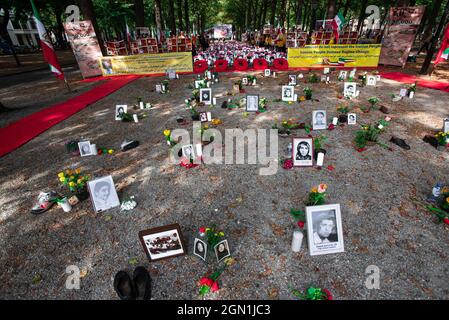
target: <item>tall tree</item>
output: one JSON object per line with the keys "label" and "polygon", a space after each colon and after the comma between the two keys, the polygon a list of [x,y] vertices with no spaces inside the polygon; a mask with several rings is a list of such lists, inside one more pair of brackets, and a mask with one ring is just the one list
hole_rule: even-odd
{"label": "tall tree", "polygon": [[427,21],[426,27],[423,35],[423,39],[427,39],[432,33],[432,32],[435,27],[437,17],[441,8],[442,0],[434,0],[433,3],[432,9]]}
{"label": "tall tree", "polygon": [[159,36],[161,35],[163,30],[162,31],[163,26],[162,25],[162,13],[161,4],[161,0],[154,0],[154,4],[155,20],[157,32]]}
{"label": "tall tree", "polygon": [[187,34],[190,34],[190,28],[189,11],[189,4],[188,0],[184,0],[184,14],[185,18],[186,30]]}
{"label": "tall tree", "polygon": [[136,27],[144,27],[145,25],[144,5],[143,0],[134,0],[134,4],[135,20]]}
{"label": "tall tree", "polygon": [[296,25],[300,25],[301,23],[301,16],[303,4],[303,0],[297,0],[297,6],[296,10],[295,21]]}
{"label": "tall tree", "polygon": [[261,27],[262,29],[265,24],[266,17],[268,4],[268,0],[263,0],[263,7],[261,15],[261,20],[259,25],[260,29]]}
{"label": "tall tree", "polygon": [[280,7],[279,23],[281,28],[285,26],[286,18],[286,8],[287,0],[281,0]]}
{"label": "tall tree", "polygon": [[98,43],[103,54],[104,55],[106,55],[106,49],[103,42],[102,35],[98,26],[96,16],[95,14],[93,5],[92,0],[79,0],[80,9],[81,13],[86,20],[90,20],[95,31]]}
{"label": "tall tree", "polygon": [[277,3],[278,0],[272,0],[271,5],[271,9],[270,24],[274,26],[275,22],[275,18]]}
{"label": "tall tree", "polygon": [[329,19],[333,19],[335,17],[336,13],[336,0],[328,0],[327,7],[327,13],[326,18]]}
{"label": "tall tree", "polygon": [[311,0],[311,6],[310,23],[309,36],[310,36],[315,28],[316,20],[316,16],[318,5],[318,0]]}
{"label": "tall tree", "polygon": [[176,35],[176,26],[175,13],[174,4],[174,0],[168,0],[168,16],[170,29],[173,36]]}
{"label": "tall tree", "polygon": [[365,13],[367,2],[367,0],[363,0],[362,2],[361,9],[358,19],[358,23],[357,28],[358,33],[360,34],[364,24]]}
{"label": "tall tree", "polygon": [[447,17],[449,12],[449,0],[448,0],[445,7],[443,14],[441,18],[437,29],[432,39],[432,41],[429,50],[423,63],[422,67],[420,71],[420,74],[427,74],[428,72],[429,67],[437,46],[439,37],[441,32],[447,21]]}
{"label": "tall tree", "polygon": [[182,11],[182,0],[177,0],[177,8],[178,24],[179,31],[184,30],[183,24]]}

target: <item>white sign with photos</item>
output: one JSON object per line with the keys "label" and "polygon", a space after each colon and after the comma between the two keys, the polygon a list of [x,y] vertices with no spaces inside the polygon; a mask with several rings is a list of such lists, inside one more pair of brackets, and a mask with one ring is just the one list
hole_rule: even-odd
{"label": "white sign with photos", "polygon": [[88,187],[93,205],[96,212],[104,211],[112,208],[120,206],[120,202],[115,188],[113,180],[111,175],[103,177],[88,182]]}
{"label": "white sign with photos", "polygon": [[329,205],[310,206],[306,207],[307,236],[310,255],[318,255],[344,252],[344,246],[340,204],[331,204]]}
{"label": "white sign with photos", "polygon": [[348,125],[355,125],[357,122],[357,117],[356,113],[348,113]]}

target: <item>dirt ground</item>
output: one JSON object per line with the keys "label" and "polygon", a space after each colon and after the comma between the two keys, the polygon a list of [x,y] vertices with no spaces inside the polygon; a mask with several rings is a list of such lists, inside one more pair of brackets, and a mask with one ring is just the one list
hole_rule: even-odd
{"label": "dirt ground", "polygon": [[[327,136],[325,166],[321,171],[314,167],[285,170],[280,167],[275,175],[259,176],[259,165],[203,165],[190,170],[168,162],[169,151],[162,133],[164,129],[176,129],[176,116],[190,117],[184,107],[184,99],[189,97],[195,76],[187,75],[170,82],[170,92],[162,96],[153,90],[161,78],[151,77],[138,79],[52,128],[0,160],[0,299],[118,299],[112,285],[114,274],[120,270],[132,271],[137,264],[147,267],[153,279],[153,299],[199,299],[197,281],[208,272],[215,269],[216,263],[207,264],[192,254],[193,241],[199,227],[217,224],[225,233],[236,262],[221,276],[222,288],[210,299],[293,299],[289,286],[300,289],[315,286],[328,288],[336,299],[449,299],[448,264],[449,226],[436,224],[432,215],[415,203],[425,199],[437,181],[448,183],[448,153],[439,151],[421,140],[424,136],[442,128],[442,119],[448,116],[447,93],[418,87],[415,98],[392,103],[390,95],[405,86],[383,78],[376,87],[360,87],[360,98],[350,101],[339,99],[343,86],[332,74],[332,84],[311,84],[315,100],[289,104],[272,101],[280,98],[281,84],[287,82],[287,71],[274,78],[264,78],[257,72],[258,86],[246,88],[246,93],[257,93],[268,99],[268,112],[244,117],[244,109],[220,109],[227,92],[242,74],[220,74],[220,83],[212,85],[213,95],[217,96],[218,107],[202,107],[224,123],[216,126],[222,132],[228,128],[271,128],[275,118],[294,118],[310,123],[313,110],[326,109],[329,121],[336,113],[337,104],[349,104],[358,115],[358,123],[374,122],[386,116],[378,110],[363,114],[359,108],[368,105],[367,98],[377,96],[391,111],[391,124],[381,138],[393,151],[375,145],[360,153],[354,149],[353,139],[358,126],[346,126],[322,132]],[[293,231],[297,228],[289,214],[290,208],[303,209],[310,188],[320,183],[329,184],[327,203],[341,203],[345,253],[310,257],[305,239],[300,253],[293,253],[290,248]],[[93,177],[112,175],[120,198],[136,195],[138,206],[132,211],[122,213],[118,207],[102,213],[94,213],[90,200],[86,200],[67,213],[56,207],[38,217],[29,213],[40,191],[52,189],[62,193],[68,191],[58,184],[57,172],[78,167]],[[189,254],[149,264],[138,238],[138,231],[173,223],[180,223]],[[148,117],[137,124],[114,121],[115,104],[135,104],[139,95],[156,106],[147,112]],[[89,139],[98,146],[117,149],[116,153],[107,156],[77,157],[65,153],[64,142],[83,137]],[[82,277],[80,290],[65,289],[66,269],[69,265],[79,266]],[[366,267],[376,265],[380,270],[380,290],[370,290],[365,287]],[[124,153],[118,150],[124,138],[140,140],[140,147]],[[392,134],[404,139],[412,148],[406,151],[388,142]],[[290,138],[279,138],[279,156],[283,156]],[[305,83],[301,81],[295,92],[301,95]],[[305,130],[297,130],[296,136],[306,136]],[[336,167],[332,172],[325,168],[329,165]],[[181,127],[193,130],[189,124]]]}

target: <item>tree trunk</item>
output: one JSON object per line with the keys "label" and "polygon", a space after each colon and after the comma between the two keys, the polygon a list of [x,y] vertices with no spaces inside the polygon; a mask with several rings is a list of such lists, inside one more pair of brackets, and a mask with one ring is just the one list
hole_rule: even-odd
{"label": "tree trunk", "polygon": [[176,34],[176,26],[175,13],[174,4],[174,0],[168,0],[168,2],[169,8],[168,6],[169,14],[169,23],[172,36],[175,36]]}
{"label": "tree trunk", "polygon": [[309,13],[309,2],[308,0],[304,0],[304,10],[302,24],[302,30],[305,31],[308,29],[308,25],[307,21]]}
{"label": "tree trunk", "polygon": [[188,0],[184,0],[184,13],[185,19],[186,31],[189,36],[190,34],[190,28],[189,11],[189,7]]}
{"label": "tree trunk", "polygon": [[263,3],[263,8],[261,18],[260,24],[260,28],[264,28],[263,27],[265,24],[266,17],[268,4],[268,0],[264,0]]}
{"label": "tree trunk", "polygon": [[280,14],[279,21],[280,26],[282,29],[285,25],[286,17],[286,0],[281,0]]}
{"label": "tree trunk", "polygon": [[364,23],[365,12],[367,3],[367,0],[363,0],[361,9],[358,20],[357,30],[360,35],[360,33],[363,27]]}
{"label": "tree trunk", "polygon": [[311,36],[312,32],[315,28],[316,21],[316,17],[318,2],[318,0],[311,0],[311,6],[310,23],[309,36]]}
{"label": "tree trunk", "polygon": [[[155,18],[157,33],[159,36],[159,38],[162,33],[162,15],[161,4],[161,0],[154,0],[154,8]],[[160,38],[159,39],[160,41]]]}
{"label": "tree trunk", "polygon": [[143,27],[145,26],[144,11],[144,7],[143,0],[134,0],[134,5],[135,19],[136,27]]}
{"label": "tree trunk", "polygon": [[182,12],[182,0],[177,0],[177,9],[178,23],[178,27],[180,31],[184,31],[183,23]]}
{"label": "tree trunk", "polygon": [[442,30],[446,23],[447,18],[449,10],[449,0],[448,0],[446,4],[444,12],[441,18],[437,29],[432,39],[432,40],[429,51],[428,51],[425,59],[423,63],[422,67],[420,71],[420,74],[427,74],[428,72],[429,67],[437,46],[439,37]]}
{"label": "tree trunk", "polygon": [[57,6],[54,9],[54,13],[56,17],[57,27],[56,25],[56,30],[55,34],[59,48],[65,48],[65,44],[63,36],[64,31],[62,19],[62,11],[61,7]]}
{"label": "tree trunk", "polygon": [[272,0],[271,5],[271,9],[270,24],[274,26],[275,22],[275,18],[277,3],[278,0]]}
{"label": "tree trunk", "polygon": [[300,25],[301,23],[301,17],[303,2],[303,0],[297,0],[296,17],[295,19],[296,25]]}
{"label": "tree trunk", "polygon": [[441,8],[442,0],[434,0],[432,9],[428,19],[426,27],[422,39],[426,39],[431,35],[434,28],[435,28],[436,22],[437,17]]}
{"label": "tree trunk", "polygon": [[83,15],[84,19],[92,21],[91,22],[93,27],[96,34],[97,40],[98,42],[103,55],[106,55],[106,49],[104,45],[101,33],[97,23],[96,17],[94,11],[92,0],[79,0],[81,14]]}
{"label": "tree trunk", "polygon": [[328,0],[327,8],[327,12],[326,19],[333,19],[335,17],[336,13],[336,1],[334,0]]}

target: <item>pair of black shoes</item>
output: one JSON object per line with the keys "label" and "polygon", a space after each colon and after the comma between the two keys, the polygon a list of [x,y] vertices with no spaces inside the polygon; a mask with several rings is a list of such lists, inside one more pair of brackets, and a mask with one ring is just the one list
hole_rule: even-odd
{"label": "pair of black shoes", "polygon": [[134,271],[132,280],[126,271],[120,271],[115,275],[114,280],[114,288],[121,300],[151,300],[151,278],[147,270],[143,267],[139,265]]}

